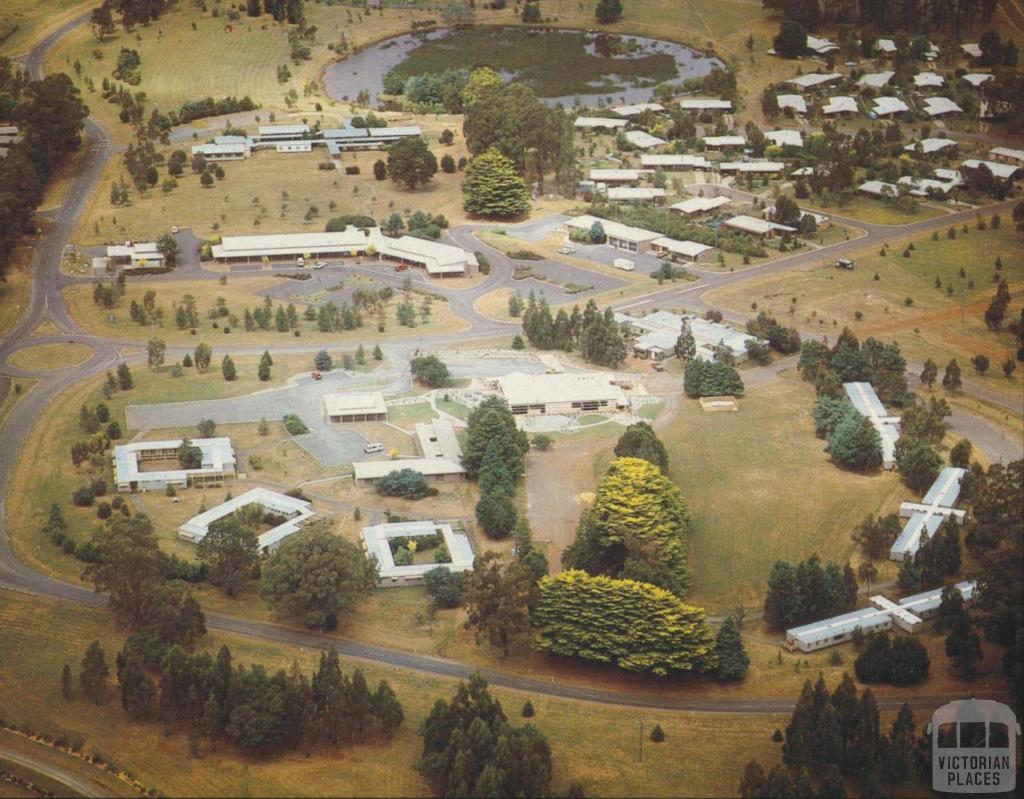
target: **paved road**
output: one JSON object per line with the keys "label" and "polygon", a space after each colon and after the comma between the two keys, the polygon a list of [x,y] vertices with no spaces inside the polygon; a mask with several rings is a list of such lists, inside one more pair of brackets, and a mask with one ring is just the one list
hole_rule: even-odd
{"label": "paved road", "polygon": [[89,797],[103,797],[109,795],[90,783],[67,772],[0,746],[0,769],[6,762],[21,767],[32,773],[38,774],[68,789],[70,795]]}
{"label": "paved road", "polygon": [[[95,607],[106,606],[106,597],[33,571],[18,560],[10,549],[4,499],[18,456],[29,454],[28,433],[43,409],[64,389],[87,376],[106,370],[121,357],[124,347],[138,348],[138,343],[87,334],[67,313],[59,288],[70,280],[59,273],[61,255],[85,200],[114,149],[105,131],[91,119],[86,124],[88,148],[63,204],[52,216],[53,224],[36,247],[30,308],[19,325],[0,345],[0,366],[7,375],[31,375],[2,364],[10,353],[31,344],[76,340],[93,347],[93,355],[85,364],[39,375],[42,382],[32,393],[32,401],[17,404],[3,424],[0,452],[0,587]],[[588,689],[569,684],[536,680],[504,672],[486,670],[485,675],[494,685],[560,697],[619,705],[723,713],[787,712],[794,702],[785,699],[669,698],[649,692],[611,692]],[[347,656],[443,676],[465,677],[474,669],[457,662],[219,614],[208,615],[210,629],[320,649],[333,645]],[[680,301],[702,306],[701,294],[716,286],[813,264],[890,238],[915,235],[974,217],[972,211],[893,229],[847,221],[866,230],[866,237],[738,272],[721,274],[699,270],[700,282],[682,287],[668,287],[653,298],[621,305],[622,309]],[[469,238],[475,226],[465,226],[450,232],[451,239],[471,249],[485,251],[492,263],[492,275],[469,291],[445,290],[454,311],[469,322],[469,329],[457,335],[436,335],[409,341],[388,342],[384,349],[389,363],[405,363],[412,347],[456,347],[467,339],[511,333],[517,326],[483,318],[471,306],[476,298],[511,281],[512,261],[496,250]],[[31,76],[39,78],[46,51],[86,19],[87,15],[71,21],[48,36],[24,60]],[[51,320],[61,333],[28,341],[28,334],[43,320]],[[275,352],[313,352],[320,346],[275,347]],[[917,696],[914,701],[928,707],[942,702],[946,697]],[[264,346],[235,348],[237,354],[260,354]],[[883,707],[896,706],[898,698],[882,698]],[[186,348],[169,348],[169,356],[183,355]],[[1008,210],[1010,203],[988,208],[987,212]]]}

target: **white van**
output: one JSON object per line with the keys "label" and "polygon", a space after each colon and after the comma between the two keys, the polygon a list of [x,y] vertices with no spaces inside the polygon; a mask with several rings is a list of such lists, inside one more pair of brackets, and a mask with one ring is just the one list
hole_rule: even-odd
{"label": "white van", "polygon": [[635,271],[635,264],[633,260],[622,258],[616,258],[613,262],[613,267],[625,271]]}
{"label": "white van", "polygon": [[372,442],[364,445],[364,453],[368,454],[373,453],[382,452],[384,449],[384,444],[379,442]]}

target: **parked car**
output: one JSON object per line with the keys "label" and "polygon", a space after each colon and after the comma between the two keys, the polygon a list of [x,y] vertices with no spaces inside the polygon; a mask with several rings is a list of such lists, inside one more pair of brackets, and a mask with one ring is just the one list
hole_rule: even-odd
{"label": "parked car", "polygon": [[572,244],[566,243],[561,246],[557,251],[561,254],[570,254],[576,251],[577,247]]}
{"label": "parked car", "polygon": [[613,267],[625,271],[635,271],[635,264],[633,260],[622,258],[616,258],[613,262]]}
{"label": "parked car", "polygon": [[382,452],[384,449],[384,444],[379,442],[373,442],[367,443],[364,447],[364,453],[370,454],[371,453]]}
{"label": "parked car", "polygon": [[324,268],[327,264],[323,261],[316,261],[313,265],[312,269],[320,269]]}

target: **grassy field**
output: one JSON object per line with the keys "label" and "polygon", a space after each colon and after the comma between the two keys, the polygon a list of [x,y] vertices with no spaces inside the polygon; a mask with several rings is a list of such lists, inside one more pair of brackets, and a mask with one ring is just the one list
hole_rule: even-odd
{"label": "grassy field", "polygon": [[[59,671],[64,661],[76,665],[89,641],[99,640],[111,659],[125,637],[105,612],[6,593],[0,595],[0,643],[8,654],[0,665],[3,682],[20,685],[5,702],[5,718],[51,734],[66,732],[85,739],[84,751],[104,753],[147,785],[167,795],[247,796],[336,795],[424,795],[430,791],[413,769],[423,744],[415,732],[436,698],[451,696],[456,682],[372,665],[344,662],[346,670],[361,665],[372,685],[384,677],[392,684],[405,710],[405,722],[390,744],[377,741],[347,749],[316,751],[311,758],[290,750],[271,760],[240,759],[227,745],[212,751],[204,745],[201,758],[188,757],[186,737],[178,732],[165,736],[161,725],[129,723],[115,698],[99,710],[76,697],[67,704],[60,698]],[[743,764],[749,756],[768,761],[777,747],[769,741],[770,730],[781,723],[781,717],[701,714],[635,710],[564,701],[494,689],[511,720],[517,723],[522,702],[529,697],[537,713],[531,721],[550,738],[555,766],[552,791],[563,794],[570,782],[581,781],[589,795],[675,796],[684,785],[687,794],[732,796]],[[263,662],[269,669],[289,668],[294,660],[308,673],[319,658],[316,651],[212,634],[203,643],[210,650],[228,643],[237,662]],[[665,744],[644,743],[644,764],[638,764],[636,719],[643,714],[647,729],[659,722],[667,735]],[[709,738],[717,742],[712,749],[703,744]]]}
{"label": "grassy field", "polygon": [[78,14],[88,10],[94,5],[91,1],[71,0],[5,0],[0,7],[0,56],[11,56],[27,51],[32,45],[51,30]]}
{"label": "grassy field", "polygon": [[31,251],[27,248],[18,248],[15,252],[12,263],[0,285],[0,337],[15,327],[28,307],[30,299],[29,261],[31,256]]}
{"label": "grassy field", "polygon": [[831,464],[823,450],[824,442],[815,437],[810,417],[815,392],[793,372],[741,398],[739,414],[704,414],[695,400],[684,400],[677,418],[658,429],[670,453],[670,473],[694,512],[691,558],[693,577],[692,601],[719,610],[728,610],[740,603],[757,606],[763,594],[771,565],[778,559],[797,561],[816,553],[826,561],[845,562],[854,551],[849,532],[866,514],[895,511],[905,492],[895,474],[883,473],[866,476],[841,470]]}
{"label": "grassy field", "polygon": [[[416,328],[401,327],[395,319],[395,306],[400,298],[398,294],[386,305],[384,319],[386,328],[383,334],[377,332],[378,317],[367,312],[363,316],[364,326],[355,330],[324,333],[319,331],[316,323],[301,318],[308,303],[303,302],[303,281],[293,281],[295,294],[289,295],[299,311],[301,336],[297,338],[291,333],[272,330],[246,332],[241,322],[246,307],[253,309],[263,303],[263,297],[257,293],[289,278],[268,277],[231,277],[224,286],[208,281],[171,281],[158,283],[129,282],[125,294],[114,309],[103,309],[93,301],[91,284],[71,285],[62,291],[71,315],[85,328],[100,335],[148,341],[153,335],[162,338],[170,345],[192,345],[201,340],[210,341],[216,349],[228,350],[230,345],[279,345],[321,342],[332,346],[345,345],[354,350],[361,342],[372,350],[372,343],[380,339],[458,331],[467,327],[466,323],[450,311],[446,302],[435,299],[426,324],[418,316]],[[157,286],[156,306],[164,311],[162,324],[141,326],[131,321],[128,312],[132,301],[142,302],[144,293]],[[179,330],[174,322],[174,308],[188,294],[196,298],[200,318],[195,337],[189,329]],[[234,317],[221,317],[215,330],[208,313],[215,305],[217,296],[223,298]],[[413,293],[413,303],[419,308],[422,298]],[[232,328],[226,337],[225,328]]]}
{"label": "grassy field", "polygon": [[[31,379],[14,379],[4,377],[3,380],[10,384],[5,386],[5,391],[0,402],[0,425],[17,403],[27,396],[30,391],[39,381]],[[16,391],[14,387],[16,384],[20,389]]]}
{"label": "grassy field", "polygon": [[18,368],[29,370],[51,370],[65,368],[87,361],[92,356],[92,349],[86,345],[75,343],[55,343],[28,347],[14,353],[7,359],[9,364]]}
{"label": "grassy field", "polygon": [[857,195],[847,204],[831,206],[817,206],[812,202],[806,204],[808,208],[815,208],[826,213],[834,213],[866,222],[881,225],[903,225],[943,215],[943,210],[931,204],[921,203],[915,212],[908,213],[877,199]]}
{"label": "grassy field", "polygon": [[[1004,275],[1014,296],[1006,315],[1007,320],[1019,315],[1024,284],[1024,260],[1020,256],[1020,242],[1006,225],[997,230],[978,231],[972,226],[965,236],[960,229],[955,240],[949,240],[944,231],[937,242],[928,237],[915,240],[909,259],[901,256],[907,244],[895,245],[884,258],[876,250],[855,255],[856,268],[850,271],[824,266],[810,270],[757,280],[712,291],[709,300],[739,310],[748,310],[755,301],[758,307],[804,329],[815,329],[834,337],[846,325],[862,338],[869,336],[898,341],[906,358],[921,362],[929,356],[942,366],[955,356],[967,374],[976,377],[968,362],[972,356],[983,352],[993,363],[982,383],[1010,395],[1020,395],[1019,376],[1010,382],[1003,377],[999,364],[1014,351],[1013,337],[1007,333],[994,333],[986,328],[982,317],[995,291],[994,276]],[[998,274],[993,266],[997,257],[1002,258],[1003,270]],[[788,313],[796,296],[795,312]]]}

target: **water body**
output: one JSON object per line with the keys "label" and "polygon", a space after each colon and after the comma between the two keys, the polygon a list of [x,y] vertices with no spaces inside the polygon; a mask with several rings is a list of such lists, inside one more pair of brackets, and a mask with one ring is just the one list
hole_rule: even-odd
{"label": "water body", "polygon": [[327,67],[324,78],[327,95],[337,100],[354,99],[362,90],[369,93],[372,105],[383,90],[383,76],[393,69],[405,77],[448,69],[469,69],[486,64],[508,79],[525,83],[549,104],[594,106],[602,99],[618,103],[649,102],[658,83],[708,75],[714,67],[724,68],[723,62],[676,43],[636,36],[622,36],[574,30],[532,29],[513,27],[477,27],[457,30],[446,29],[406,34],[376,44]]}

